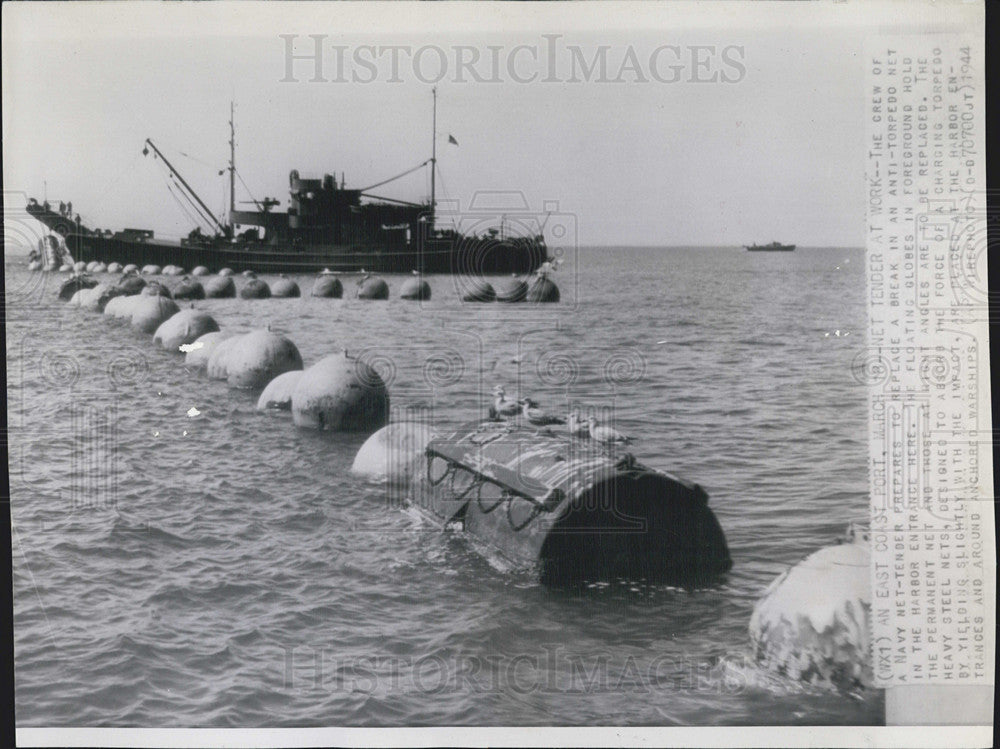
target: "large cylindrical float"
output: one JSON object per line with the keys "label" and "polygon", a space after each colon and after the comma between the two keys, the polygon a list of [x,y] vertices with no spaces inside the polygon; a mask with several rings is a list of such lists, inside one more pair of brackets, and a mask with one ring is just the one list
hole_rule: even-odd
{"label": "large cylindrical float", "polygon": [[707,493],[699,486],[640,464],[629,454],[616,455],[588,440],[573,438],[566,429],[542,430],[512,422],[472,422],[428,443],[423,469],[417,472],[410,493],[420,512],[441,526],[460,522],[465,531],[516,568],[532,568],[546,584],[622,578],[677,585],[692,586],[710,583],[733,566],[723,532],[709,506]]}

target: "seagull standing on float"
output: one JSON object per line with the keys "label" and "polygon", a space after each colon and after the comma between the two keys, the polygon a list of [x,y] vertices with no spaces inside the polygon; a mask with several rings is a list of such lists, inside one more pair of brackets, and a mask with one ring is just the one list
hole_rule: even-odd
{"label": "seagull standing on float", "polygon": [[632,442],[632,437],[625,435],[610,427],[604,426],[599,426],[595,417],[590,417],[587,422],[589,427],[589,435],[594,441],[609,445],[616,444],[627,444]]}

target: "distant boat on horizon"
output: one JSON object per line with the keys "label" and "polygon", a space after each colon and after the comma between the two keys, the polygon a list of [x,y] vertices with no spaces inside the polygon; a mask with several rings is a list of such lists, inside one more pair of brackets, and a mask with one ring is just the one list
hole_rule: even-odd
{"label": "distant boat on horizon", "polygon": [[759,245],[755,244],[748,246],[744,245],[745,249],[749,251],[791,251],[795,250],[796,246],[795,244],[782,244],[776,241],[774,241],[766,245]]}

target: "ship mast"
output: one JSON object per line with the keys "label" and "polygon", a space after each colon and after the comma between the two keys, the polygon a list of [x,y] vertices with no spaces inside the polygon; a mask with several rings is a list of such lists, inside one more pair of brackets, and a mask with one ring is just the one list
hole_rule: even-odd
{"label": "ship mast", "polygon": [[435,225],[436,215],[435,187],[436,165],[436,87],[432,88],[433,98],[432,133],[431,182],[431,199],[430,206],[431,212],[430,223],[430,227],[433,231]]}
{"label": "ship mast", "polygon": [[234,102],[231,100],[230,133],[230,139],[229,143],[230,147],[229,175],[230,189],[230,205],[229,222],[232,223],[233,219],[233,213],[235,209],[235,141],[234,118]]}

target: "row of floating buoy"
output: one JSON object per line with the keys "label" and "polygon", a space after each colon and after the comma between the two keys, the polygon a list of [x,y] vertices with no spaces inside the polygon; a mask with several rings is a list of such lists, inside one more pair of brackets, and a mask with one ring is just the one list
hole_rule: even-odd
{"label": "row of floating buoy", "polygon": [[[196,266],[188,275],[182,267],[174,265],[160,266],[151,264],[140,267],[134,264],[123,265],[116,262],[106,264],[100,261],[80,262],[58,268],[65,272],[98,274],[183,277],[181,283],[171,294],[175,299],[192,300],[211,298],[232,298],[238,296],[245,299],[296,298],[301,296],[301,290],[297,283],[283,274],[270,285],[251,271],[244,271],[242,275],[249,280],[238,292],[232,278],[235,274],[231,268],[221,268],[214,278],[202,282],[197,279],[213,275],[206,266]],[[546,273],[539,273],[530,281],[514,276],[499,283],[496,288],[484,279],[461,279],[464,289],[461,295],[462,302],[553,303],[560,301],[560,290]],[[325,298],[343,298],[345,286],[333,271],[325,270],[318,274],[311,289],[311,296]],[[366,274],[357,283],[356,298],[370,300],[388,300],[390,295],[389,285],[384,279]],[[426,301],[431,299],[431,285],[416,273],[401,284],[399,296],[405,300]],[[32,260],[27,267],[31,270],[43,270],[40,260]]]}
{"label": "row of floating buoy", "polygon": [[229,387],[261,392],[257,405],[258,411],[289,410],[296,426],[333,431],[374,431],[386,425],[389,417],[389,393],[381,377],[371,366],[348,355],[346,351],[325,357],[306,368],[296,345],[285,336],[267,329],[245,332],[223,331],[210,313],[195,307],[180,308],[175,299],[159,293],[157,282],[129,285],[102,283],[92,285],[85,276],[70,279],[60,292],[60,297],[74,307],[102,313],[110,318],[125,321],[136,331],[153,337],[153,342],[170,352],[184,355],[184,366],[191,371],[204,371],[210,379],[227,381]]}

